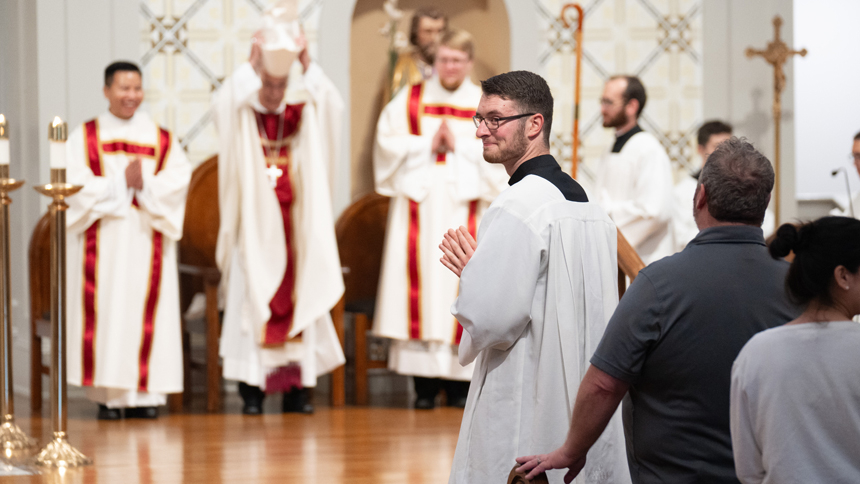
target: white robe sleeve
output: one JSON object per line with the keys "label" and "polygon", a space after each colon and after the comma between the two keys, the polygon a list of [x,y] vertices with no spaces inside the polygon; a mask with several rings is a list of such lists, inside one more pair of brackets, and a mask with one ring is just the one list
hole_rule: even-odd
{"label": "white robe sleeve", "polygon": [[326,162],[325,167],[329,185],[329,191],[331,195],[335,192],[334,182],[334,174],[338,166],[337,159],[340,155],[343,132],[343,119],[345,108],[343,100],[334,84],[324,73],[321,67],[316,63],[312,61],[304,75],[304,85],[309,95],[310,101],[314,105],[320,130],[322,134],[321,155]]}
{"label": "white robe sleeve", "polygon": [[80,127],[70,136],[66,145],[67,173],[67,182],[71,184],[82,185],[83,189],[72,197],[66,199],[69,206],[66,217],[69,235],[82,233],[96,221],[106,216],[125,217],[131,204],[132,191],[127,188],[124,169],[109,177],[103,176],[96,177],[89,167],[85,158],[86,153],[84,144],[84,130]]}
{"label": "white robe sleeve", "polygon": [[636,247],[666,226],[671,218],[671,210],[673,186],[670,160],[661,146],[649,146],[639,154],[636,165],[638,169],[636,174],[628,174],[628,176],[636,176],[633,193],[626,199],[604,202],[604,207],[632,246]]}
{"label": "white robe sleeve", "polygon": [[733,366],[732,373],[730,396],[730,426],[736,473],[740,481],[744,484],[758,484],[764,480],[765,474],[761,448],[756,439],[752,413],[754,409],[750,405],[744,379],[745,367],[745,357],[743,350]]}
{"label": "white robe sleeve", "polygon": [[464,366],[472,362],[482,350],[489,348],[504,351],[510,348],[519,338],[530,321],[532,305],[541,267],[545,263],[546,253],[542,240],[527,224],[506,210],[494,206],[485,214],[482,224],[486,229],[479,234],[480,243],[462,273],[460,281],[460,292],[452,307],[452,313],[461,324],[465,331],[459,350],[460,364]]}
{"label": "white robe sleeve", "polygon": [[141,207],[151,215],[150,222],[153,229],[159,231],[172,240],[179,240],[182,236],[186,198],[192,169],[185,154],[175,137],[171,133],[171,143],[170,150],[161,171],[156,174],[143,173],[143,189],[135,194]]}
{"label": "white robe sleeve", "polygon": [[378,123],[373,155],[374,179],[377,193],[387,196],[405,195],[417,201],[424,196],[404,183],[405,173],[412,173],[411,179],[422,178],[415,175],[414,171],[428,170],[435,161],[431,160],[432,136],[418,136],[409,134],[407,115],[407,101],[410,89],[402,89],[396,97],[384,108]]}
{"label": "white robe sleeve", "polygon": [[261,88],[261,81],[248,62],[238,67],[213,96],[213,118],[220,138],[218,172],[219,180],[218,189],[220,216],[220,223],[216,248],[216,261],[223,276],[221,280],[227,282],[231,255],[238,242],[240,210],[241,187],[238,162],[241,148],[236,139],[241,135],[240,110]]}

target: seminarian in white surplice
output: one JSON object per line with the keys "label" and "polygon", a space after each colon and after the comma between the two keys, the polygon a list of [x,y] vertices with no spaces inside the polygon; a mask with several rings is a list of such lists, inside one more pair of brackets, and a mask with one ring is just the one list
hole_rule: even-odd
{"label": "seminarian in white surplice", "polygon": [[[219,149],[219,197],[221,222],[217,246],[217,261],[223,274],[222,283],[227,293],[220,349],[224,378],[239,381],[245,414],[260,414],[264,393],[284,392],[283,411],[313,412],[307,390],[316,386],[317,377],[342,365],[345,359],[329,313],[344,291],[335,237],[328,176],[329,159],[339,153],[335,142],[341,126],[343,103],[335,87],[308,54],[304,38],[291,28],[298,24],[292,13],[274,20],[284,34],[280,37],[265,31],[256,33],[249,62],[242,65],[225,81],[215,97],[213,109],[221,143]],[[284,102],[290,66],[296,57],[301,63],[305,102]],[[268,40],[262,49],[263,39],[280,38],[281,45]],[[280,52],[289,61],[281,62]]]}
{"label": "seminarian in white surplice", "polygon": [[176,243],[182,236],[186,195],[192,169],[175,137],[137,109],[143,98],[140,69],[134,64],[118,62],[106,68],[104,92],[110,103],[109,111],[85,123],[71,134],[66,145],[68,183],[83,185],[83,190],[67,200],[67,247],[68,383],[86,387],[88,398],[100,404],[98,418],[111,420],[126,417],[156,418],[158,405],[166,404],[166,394],[183,392],[183,376]]}
{"label": "seminarian in white surplice", "polygon": [[453,29],[442,37],[435,60],[436,72],[428,81],[403,88],[385,108],[378,123],[374,159],[375,188],[378,194],[392,196],[373,329],[375,335],[392,339],[388,367],[399,374],[415,376],[416,408],[433,408],[437,391],[444,385],[450,405],[464,405],[468,384],[472,374],[473,365],[460,366],[457,360],[457,349],[463,330],[448,309],[457,295],[457,278],[439,265],[438,237],[449,228],[464,225],[475,234],[482,213],[505,185],[504,170],[483,162],[481,141],[476,138],[472,117],[480,97],[480,89],[469,80],[473,56],[471,34]]}

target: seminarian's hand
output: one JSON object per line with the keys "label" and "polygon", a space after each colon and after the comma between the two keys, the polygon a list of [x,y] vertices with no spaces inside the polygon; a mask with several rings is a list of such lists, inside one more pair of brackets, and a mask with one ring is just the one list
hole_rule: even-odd
{"label": "seminarian's hand", "polygon": [[460,226],[457,230],[451,229],[444,235],[443,240],[439,247],[443,252],[443,256],[440,260],[441,263],[459,277],[462,273],[462,271],[473,255],[477,245],[476,241],[464,226]]}
{"label": "seminarian's hand", "polygon": [[136,157],[132,162],[130,162],[125,171],[126,180],[128,188],[139,190],[143,190],[143,184],[142,171],[141,167],[142,163],[140,157]]}
{"label": "seminarian's hand", "polygon": [[517,457],[516,462],[521,465],[516,472],[528,472],[526,479],[531,480],[540,474],[552,469],[562,469],[567,468],[568,470],[564,477],[564,483],[570,484],[583,468],[586,462],[586,457],[584,456],[578,458],[565,452],[564,446],[563,446],[548,454]]}
{"label": "seminarian's hand", "polygon": [[431,147],[433,153],[444,153],[449,151],[453,151],[454,143],[454,138],[445,120],[443,120],[433,139]]}

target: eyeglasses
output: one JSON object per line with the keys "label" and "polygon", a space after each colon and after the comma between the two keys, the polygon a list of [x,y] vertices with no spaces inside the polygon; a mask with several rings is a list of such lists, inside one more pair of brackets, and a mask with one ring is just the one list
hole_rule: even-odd
{"label": "eyeglasses", "polygon": [[481,123],[484,122],[489,130],[494,130],[498,129],[502,123],[511,120],[519,119],[527,116],[531,116],[538,113],[527,113],[512,116],[502,117],[498,117],[484,118],[478,115],[473,116],[472,118],[476,128],[480,128]]}

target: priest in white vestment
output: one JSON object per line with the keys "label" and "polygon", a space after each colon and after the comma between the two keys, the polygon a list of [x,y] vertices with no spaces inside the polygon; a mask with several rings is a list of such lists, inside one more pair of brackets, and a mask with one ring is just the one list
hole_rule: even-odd
{"label": "priest in white vestment", "polygon": [[[255,35],[249,62],[241,65],[224,83],[215,96],[213,108],[221,142],[219,149],[219,198],[221,222],[217,245],[217,259],[226,296],[220,351],[225,379],[238,381],[245,414],[261,414],[264,393],[284,392],[283,411],[309,413],[313,411],[308,389],[316,386],[317,377],[343,365],[345,358],[329,313],[342,295],[344,289],[335,237],[328,171],[338,153],[337,141],[342,121],[343,102],[332,82],[309,57],[303,36],[291,37],[298,30],[293,2],[283,2],[276,7],[291,10],[272,23],[281,30],[280,45],[270,40],[279,36],[269,31]],[[305,101],[285,102],[289,68],[296,56],[300,60]]]}
{"label": "priest in white vestment", "polygon": [[[460,277],[460,293],[451,309],[465,329],[459,351],[460,364],[476,364],[448,484],[503,483],[519,455],[549,452],[564,443],[576,394],[591,356],[617,303],[616,227],[601,206],[589,201],[582,187],[562,170],[549,152],[549,135],[552,119],[553,100],[547,84],[539,75],[517,70],[482,81],[483,94],[475,115],[486,161],[505,167],[511,186],[490,205],[481,224],[476,242],[465,227],[448,231],[442,243],[443,264]],[[630,483],[620,412],[616,412],[588,455],[589,461],[576,483]],[[561,483],[564,471],[551,471],[547,476],[552,484]]]}
{"label": "priest in white vestment", "polygon": [[472,117],[480,97],[480,89],[468,79],[473,59],[472,35],[456,30],[444,34],[436,55],[436,74],[427,81],[403,88],[385,108],[378,123],[374,153],[375,188],[378,193],[391,198],[382,267],[374,317],[374,335],[392,339],[388,361],[390,370],[415,377],[416,409],[434,408],[437,393],[444,385],[449,405],[464,406],[473,364],[462,367],[457,363],[457,349],[463,329],[450,314],[449,308],[457,294],[457,278],[438,264],[438,236],[450,227],[464,225],[475,234],[482,213],[504,186],[505,177],[503,169],[483,163],[481,142],[475,135]]}
{"label": "priest in white vestment", "polygon": [[646,264],[673,253],[673,239],[670,229],[673,180],[670,161],[663,146],[653,135],[642,130],[637,121],[646,102],[645,90],[638,78],[630,76],[614,76],[607,82],[601,100],[601,109],[604,127],[615,129],[616,140],[612,148],[601,158],[596,175],[594,200],[605,209],[628,241]]}
{"label": "priest in white vestment", "polygon": [[192,170],[183,150],[172,133],[156,124],[148,115],[137,110],[143,99],[140,69],[134,64],[119,61],[106,68],[104,93],[110,104],[108,112],[86,122],[72,133],[66,144],[67,182],[84,186],[81,191],[67,200],[67,345],[68,383],[86,388],[87,397],[99,404],[98,419],[156,418],[158,406],[166,403],[166,394],[183,392],[183,372],[176,243],[182,236],[186,196]]}

